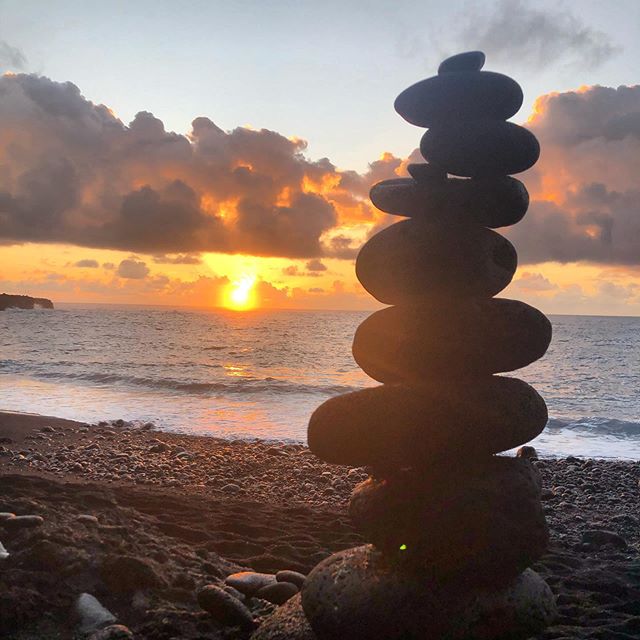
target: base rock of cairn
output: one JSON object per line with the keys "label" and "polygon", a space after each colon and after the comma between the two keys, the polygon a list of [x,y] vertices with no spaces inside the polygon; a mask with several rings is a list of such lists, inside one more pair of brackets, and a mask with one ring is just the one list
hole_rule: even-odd
{"label": "base rock of cairn", "polygon": [[299,595],[278,610],[254,633],[254,640],[341,640],[488,640],[529,638],[541,632],[555,617],[555,600],[548,586],[529,566],[544,554],[549,536],[540,500],[541,488],[538,472],[528,459],[496,455],[528,442],[542,431],[548,418],[545,402],[531,386],[515,378],[494,375],[519,369],[542,357],[551,341],[551,325],[540,311],[515,300],[492,299],[511,282],[518,259],[512,243],[492,229],[517,223],[526,212],[530,198],[523,184],[509,175],[531,168],[539,156],[539,143],[529,131],[506,120],[519,110],[523,97],[519,84],[504,75],[481,70],[486,57],[480,52],[466,52],[443,61],[437,75],[409,87],[396,98],[395,108],[409,123],[428,128],[419,148],[428,163],[408,166],[410,177],[383,181],[371,188],[371,200],[381,211],[410,218],[378,232],[360,249],[355,268],[360,282],[376,299],[392,306],[369,316],[357,330],[352,351],[360,367],[383,385],[332,398],[316,409],[309,423],[309,448],[326,462],[369,467],[373,476],[355,488],[350,505],[350,516],[369,544],[334,554],[312,569]]}

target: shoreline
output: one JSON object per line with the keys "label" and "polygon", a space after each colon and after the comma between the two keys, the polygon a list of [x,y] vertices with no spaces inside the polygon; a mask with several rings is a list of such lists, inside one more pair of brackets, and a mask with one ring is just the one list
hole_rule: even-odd
{"label": "shoreline", "polygon": [[[0,412],[0,511],[43,516],[44,526],[14,536],[0,530],[0,539],[10,554],[0,575],[0,635],[8,640],[73,639],[75,631],[68,612],[80,590],[93,594],[140,638],[203,637],[248,638],[246,631],[217,628],[198,606],[193,593],[205,583],[219,584],[227,574],[244,567],[269,573],[291,568],[304,573],[329,554],[364,542],[351,526],[346,510],[353,487],[368,476],[363,469],[329,465],[315,458],[304,445],[186,435],[108,423],[89,428],[82,423],[36,415]],[[561,617],[539,638],[638,638],[640,625],[640,462],[570,458],[534,461],[542,476],[544,506],[551,533],[550,551],[533,567],[545,577],[557,597]],[[103,578],[100,567],[111,557],[122,555],[147,558],[158,578],[156,586],[135,594],[120,592]],[[258,623],[274,606],[254,598],[251,607]],[[79,515],[97,518],[94,526],[78,525]],[[175,630],[167,636],[166,620],[170,620]]]}

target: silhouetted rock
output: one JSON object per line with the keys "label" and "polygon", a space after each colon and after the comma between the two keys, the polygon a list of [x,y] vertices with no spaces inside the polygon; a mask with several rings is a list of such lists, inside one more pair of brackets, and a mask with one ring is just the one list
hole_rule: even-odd
{"label": "silhouetted rock", "polygon": [[441,183],[447,179],[447,173],[441,168],[433,165],[422,163],[412,163],[407,166],[407,170],[414,180],[420,183],[433,183],[431,182]]}
{"label": "silhouetted rock", "polygon": [[538,455],[537,451],[534,446],[525,445],[518,448],[516,453],[516,457],[525,459],[530,460],[538,460]]}
{"label": "silhouetted rock", "polygon": [[445,125],[430,128],[423,136],[420,145],[421,153],[427,161],[441,167],[451,174],[469,177],[492,177],[519,173],[533,166],[538,159],[540,152],[539,143],[533,134],[526,129],[513,123],[487,119],[483,120],[450,122]]}
{"label": "silhouetted rock", "polygon": [[366,290],[378,300],[387,304],[417,304],[422,299],[431,299],[461,297],[491,297],[506,287],[515,273],[517,262],[515,249],[507,239],[493,231],[477,225],[442,225],[428,224],[415,218],[394,224],[376,234],[361,248],[356,261],[356,275]]}
{"label": "silhouetted rock", "polygon": [[394,107],[403,118],[412,124],[422,127],[430,127],[456,122],[482,119],[505,120],[514,115],[521,107],[523,100],[523,93],[517,82],[507,76],[498,73],[486,71],[461,71],[454,73],[446,73],[428,78],[417,83],[404,90],[395,100]]}
{"label": "silhouetted rock", "polygon": [[511,371],[525,366],[544,356],[551,339],[551,323],[540,311],[520,301],[504,299],[462,299],[411,306],[388,307],[373,314],[360,324],[354,337],[353,354],[358,365],[372,378],[385,383],[412,382],[430,378],[475,377],[485,374]]}
{"label": "silhouetted rock", "polygon": [[265,586],[258,590],[255,595],[257,597],[268,601],[274,604],[281,605],[298,593],[299,589],[295,584],[283,581],[279,581]]}
{"label": "silhouetted rock", "polygon": [[53,304],[50,299],[42,298],[35,298],[23,295],[12,295],[4,293],[0,295],[0,310],[3,310],[13,308],[29,310],[37,308],[50,309],[54,308]]}
{"label": "silhouetted rock", "polygon": [[480,51],[470,51],[451,56],[442,61],[438,68],[438,74],[450,72],[469,71],[479,71],[485,65],[485,54]]}
{"label": "silhouetted rock", "polygon": [[202,609],[208,612],[217,621],[226,626],[238,626],[245,629],[252,629],[254,625],[252,614],[244,604],[221,588],[214,585],[207,585],[198,591],[197,596],[198,603]]}
{"label": "silhouetted rock", "polygon": [[416,385],[381,385],[331,398],[318,407],[311,417],[308,430],[309,447],[319,457],[328,462],[356,466],[371,465],[386,469],[410,467],[425,468],[437,461],[452,458],[459,460],[505,451],[531,440],[541,432],[547,422],[547,410],[543,399],[532,387],[520,380],[503,376],[488,376],[480,379],[430,380]]}
{"label": "silhouetted rock", "polygon": [[513,225],[520,221],[527,211],[529,204],[529,195],[523,183],[513,177],[502,176],[493,178],[466,179],[452,178],[419,182],[406,178],[387,180],[378,183],[371,188],[370,197],[373,204],[381,210],[392,214],[423,219],[427,222],[446,224],[474,223],[493,228]]}

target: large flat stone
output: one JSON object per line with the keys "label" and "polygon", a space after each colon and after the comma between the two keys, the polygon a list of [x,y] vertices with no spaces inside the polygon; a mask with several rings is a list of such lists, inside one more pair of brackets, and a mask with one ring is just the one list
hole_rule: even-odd
{"label": "large flat stone", "polygon": [[531,637],[543,630],[555,617],[556,611],[553,595],[548,586],[538,574],[528,569],[503,589],[468,589],[454,581],[440,582],[420,572],[407,572],[389,563],[369,544],[332,555],[313,569],[302,591],[302,605],[307,618],[318,637],[327,640],[359,639],[364,640],[517,640]]}
{"label": "large flat stone", "polygon": [[503,121],[514,115],[521,107],[523,100],[522,89],[516,81],[502,74],[488,71],[461,70],[454,73],[445,73],[425,79],[409,87],[400,93],[394,103],[394,108],[405,120],[417,126],[428,127],[451,122],[482,119],[492,119]]}
{"label": "large flat stone", "polygon": [[470,177],[492,177],[519,173],[533,166],[539,157],[540,149],[537,139],[529,130],[512,123],[493,120],[453,122],[429,129],[422,138],[420,148],[423,157],[429,162],[441,167],[451,174]]}
{"label": "large flat stone", "polygon": [[352,495],[349,512],[354,523],[363,535],[388,557],[411,568],[419,567],[441,580],[463,580],[467,584],[493,586],[506,584],[541,557],[546,549],[549,535],[540,499],[540,478],[533,464],[523,459],[492,456],[461,462],[451,461],[416,472],[401,472],[384,479],[370,479],[358,485]]}
{"label": "large flat stone", "polygon": [[433,377],[475,376],[511,371],[525,366],[544,356],[551,339],[552,330],[550,321],[538,310],[520,301],[504,299],[464,299],[423,305],[389,307],[374,313],[361,323],[355,334],[353,345],[353,355],[359,366],[372,378],[385,383],[412,382]]}
{"label": "large flat stone", "polygon": [[443,225],[429,224],[416,219],[410,219],[391,225],[370,238],[361,249],[356,259],[356,275],[366,290],[381,302],[388,304],[415,304],[423,300],[458,297],[492,297],[508,285],[516,271],[517,257],[515,249],[507,239],[495,232],[481,226],[471,224]]}
{"label": "large flat stone", "polygon": [[417,385],[383,385],[346,394],[329,399],[317,408],[311,417],[308,429],[308,443],[312,452],[327,462],[357,466],[372,465],[381,469],[396,469],[405,467],[424,468],[444,460],[464,460],[504,451],[528,442],[541,432],[547,422],[547,410],[543,399],[532,387],[520,380],[503,376],[488,376],[479,379],[433,380]]}
{"label": "large flat stone", "polygon": [[485,179],[467,179],[453,178],[423,182],[418,182],[411,178],[402,178],[382,181],[371,188],[369,196],[374,206],[387,213],[422,219],[427,222],[440,223],[475,223],[492,228],[496,228],[515,224],[523,218],[529,206],[529,195],[523,183],[514,178],[505,176]]}

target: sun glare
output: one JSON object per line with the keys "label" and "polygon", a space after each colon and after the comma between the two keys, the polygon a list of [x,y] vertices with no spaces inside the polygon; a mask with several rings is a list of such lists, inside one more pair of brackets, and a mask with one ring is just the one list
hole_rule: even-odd
{"label": "sun glare", "polygon": [[224,302],[224,306],[230,309],[237,310],[247,310],[255,307],[257,303],[255,292],[256,275],[245,275],[238,279],[231,282],[225,292]]}

